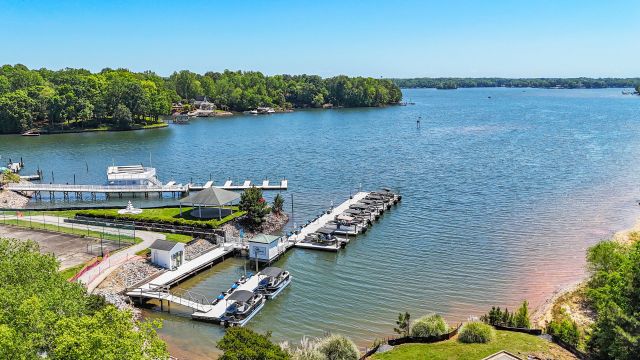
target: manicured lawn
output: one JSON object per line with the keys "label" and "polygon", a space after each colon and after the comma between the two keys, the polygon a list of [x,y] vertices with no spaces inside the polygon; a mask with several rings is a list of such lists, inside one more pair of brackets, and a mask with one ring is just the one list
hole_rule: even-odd
{"label": "manicured lawn", "polygon": [[557,345],[541,338],[531,335],[513,332],[497,331],[495,340],[487,344],[465,344],[458,342],[455,338],[450,340],[432,344],[407,344],[398,346],[388,352],[374,355],[372,359],[380,360],[413,359],[448,360],[452,359],[469,360],[478,360],[500,351],[505,350],[524,359],[531,353],[541,358],[566,359],[574,359],[575,357]]}
{"label": "manicured lawn", "polygon": [[171,241],[183,243],[187,243],[193,239],[193,237],[189,235],[179,234],[170,233],[164,232],[166,233],[162,233],[166,236],[166,240]]}
{"label": "manicured lawn", "polygon": [[245,214],[245,211],[239,211],[238,207],[232,206],[233,213],[221,219],[202,220],[190,216],[188,212],[194,208],[190,207],[183,207],[181,216],[179,207],[144,209],[141,214],[118,214],[118,209],[102,209],[77,211],[76,214],[80,216],[86,216],[113,219],[117,219],[135,221],[144,221],[164,223],[179,225],[194,226],[210,228],[215,228],[225,223]]}

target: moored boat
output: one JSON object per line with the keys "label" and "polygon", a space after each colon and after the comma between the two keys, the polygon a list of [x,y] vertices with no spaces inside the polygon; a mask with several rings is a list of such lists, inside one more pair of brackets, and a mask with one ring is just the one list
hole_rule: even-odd
{"label": "moored boat", "polygon": [[262,309],[266,300],[264,294],[256,293],[246,290],[236,290],[224,300],[229,304],[226,309],[224,314],[220,319],[220,321],[225,327],[230,326],[243,326]]}
{"label": "moored boat", "polygon": [[289,272],[277,267],[267,267],[257,275],[265,277],[259,283],[257,291],[265,295],[269,299],[273,299],[279,294],[290,284],[291,280],[291,276]]}
{"label": "moored boat", "polygon": [[38,131],[30,130],[20,134],[23,136],[40,136],[40,133]]}

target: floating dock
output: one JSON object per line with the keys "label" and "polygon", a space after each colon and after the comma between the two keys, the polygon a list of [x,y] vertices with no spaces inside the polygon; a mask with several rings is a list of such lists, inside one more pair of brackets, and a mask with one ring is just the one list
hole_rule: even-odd
{"label": "floating dock", "polygon": [[331,210],[330,212],[324,214],[303,227],[298,233],[290,236],[288,240],[293,243],[295,247],[317,250],[330,251],[337,252],[341,247],[340,243],[331,246],[329,245],[316,244],[308,242],[303,242],[308,235],[316,232],[325,226],[329,221],[333,221],[336,217],[344,212],[353,204],[357,203],[368,195],[370,192],[358,192],[349,199]]}

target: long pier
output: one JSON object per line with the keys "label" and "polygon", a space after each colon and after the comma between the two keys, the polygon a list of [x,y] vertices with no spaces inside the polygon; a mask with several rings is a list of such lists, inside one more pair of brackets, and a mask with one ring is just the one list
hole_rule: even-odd
{"label": "long pier", "polygon": [[74,194],[76,198],[82,200],[83,196],[88,194],[91,199],[95,200],[98,194],[103,194],[108,198],[115,195],[121,197],[125,194],[130,194],[134,196],[137,194],[143,194],[146,199],[151,194],[157,194],[162,197],[165,194],[170,194],[175,197],[177,195],[182,195],[191,191],[197,191],[211,187],[215,187],[227,190],[245,190],[254,186],[264,190],[288,190],[288,180],[284,179],[276,184],[271,184],[268,180],[264,180],[259,184],[253,184],[249,179],[240,184],[235,184],[230,180],[219,186],[210,181],[203,185],[187,184],[186,185],[178,184],[172,181],[160,186],[132,185],[86,185],[64,184],[34,184],[12,183],[6,185],[5,189],[25,194],[29,194],[38,199],[42,199],[42,193],[49,193],[50,198],[54,198],[56,193],[62,193],[64,199],[69,199],[70,194]]}
{"label": "long pier", "polygon": [[337,244],[334,246],[326,246],[305,242],[302,241],[306,238],[306,236],[317,231],[326,225],[330,221],[335,220],[336,216],[339,215],[349,208],[351,205],[356,203],[365,198],[370,192],[358,192],[349,199],[331,210],[329,213],[326,213],[305,226],[296,234],[291,235],[287,240],[296,247],[316,250],[333,251],[338,251],[341,245]]}

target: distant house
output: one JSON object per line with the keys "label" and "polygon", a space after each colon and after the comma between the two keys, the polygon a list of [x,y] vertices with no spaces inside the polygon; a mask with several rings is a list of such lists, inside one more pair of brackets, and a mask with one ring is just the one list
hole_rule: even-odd
{"label": "distant house", "polygon": [[209,102],[206,96],[204,97],[198,97],[193,101],[193,105],[195,109],[205,110],[210,111],[216,110],[216,107],[214,103]]}
{"label": "distant house", "polygon": [[272,261],[285,251],[285,238],[281,236],[266,235],[264,234],[259,234],[248,241],[249,245],[249,255],[250,259],[262,262],[270,262]]}
{"label": "distant house", "polygon": [[184,251],[185,245],[182,243],[174,242],[163,240],[157,240],[150,246],[151,254],[151,259],[152,263],[167,269],[175,269],[184,263]]}

